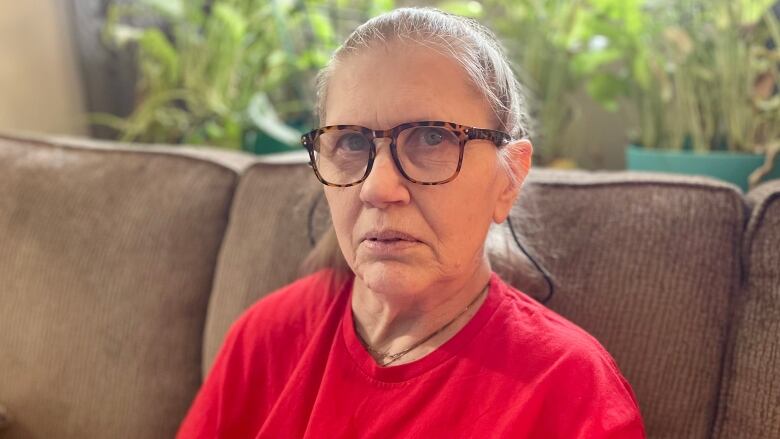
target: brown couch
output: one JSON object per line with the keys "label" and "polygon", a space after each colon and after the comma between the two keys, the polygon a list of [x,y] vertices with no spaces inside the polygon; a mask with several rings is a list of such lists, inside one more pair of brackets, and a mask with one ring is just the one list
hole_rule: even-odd
{"label": "brown couch", "polygon": [[[171,438],[183,417],[231,321],[252,302],[296,277],[299,262],[327,226],[327,208],[319,195],[318,184],[305,164],[270,164],[241,153],[198,148],[142,147],[63,139],[37,139],[0,135],[0,404],[12,419],[0,433],[1,439],[80,438]],[[556,279],[557,292],[548,305],[594,334],[611,352],[636,391],[650,438],[780,438],[780,180],[769,183],[744,196],[734,187],[708,179],[647,174],[534,170],[513,216],[513,223]],[[496,270],[506,279],[537,298],[545,294],[541,281],[527,277],[528,265],[501,224],[490,231],[489,250]]]}

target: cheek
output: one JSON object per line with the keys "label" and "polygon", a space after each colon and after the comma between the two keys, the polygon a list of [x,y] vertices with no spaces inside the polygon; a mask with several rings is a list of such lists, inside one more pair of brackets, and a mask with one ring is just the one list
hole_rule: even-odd
{"label": "cheek", "polygon": [[357,192],[350,189],[353,188],[331,188],[324,188],[326,199],[328,203],[335,232],[341,249],[348,261],[350,260],[353,253],[352,244],[352,234],[359,212],[359,201]]}
{"label": "cheek", "polygon": [[495,198],[494,192],[489,186],[473,184],[459,184],[452,187],[452,192],[448,194],[439,194],[431,196],[424,215],[435,234],[439,243],[438,256],[440,260],[446,260],[458,265],[480,257],[486,234],[492,221]]}
{"label": "cheek", "polygon": [[481,166],[472,166],[468,169],[464,169],[461,175],[451,183],[450,192],[432,195],[433,206],[429,211],[429,223],[436,232],[444,253],[442,257],[461,260],[465,260],[481,256],[480,250],[484,244],[488,229],[493,220],[493,214],[499,196],[496,189],[495,170],[488,163]]}
{"label": "cheek", "polygon": [[441,208],[436,216],[433,226],[442,242],[447,248],[469,248],[477,246],[483,241],[482,231],[489,225],[489,219],[487,214],[482,210],[483,204],[477,201],[466,204],[454,203],[446,208]]}

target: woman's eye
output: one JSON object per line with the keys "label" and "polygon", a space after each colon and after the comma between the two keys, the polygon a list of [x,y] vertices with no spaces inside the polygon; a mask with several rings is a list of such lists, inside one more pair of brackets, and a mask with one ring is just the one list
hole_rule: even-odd
{"label": "woman's eye", "polygon": [[344,149],[351,152],[356,152],[365,151],[368,147],[368,143],[367,139],[363,136],[358,134],[349,134],[344,136],[340,139],[338,143],[339,148]]}
{"label": "woman's eye", "polygon": [[435,128],[423,128],[418,131],[417,135],[418,139],[417,143],[420,145],[429,146],[436,146],[442,143],[444,136],[440,130]]}

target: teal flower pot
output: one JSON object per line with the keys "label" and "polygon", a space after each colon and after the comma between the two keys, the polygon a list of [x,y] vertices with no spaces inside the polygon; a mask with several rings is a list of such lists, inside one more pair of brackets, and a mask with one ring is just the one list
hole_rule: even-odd
{"label": "teal flower pot", "polygon": [[299,143],[284,143],[269,135],[265,132],[256,128],[251,128],[244,130],[242,141],[242,150],[259,155],[271,154],[298,151],[304,151],[303,146]]}
{"label": "teal flower pot", "polygon": [[[748,191],[748,176],[764,163],[765,159],[764,155],[723,151],[712,151],[703,153],[686,150],[672,150],[645,148],[630,144],[626,149],[626,165],[628,170],[660,172],[691,175],[700,175],[712,177],[732,183],[740,187],[744,191]],[[776,164],[774,168],[763,180],[776,179],[780,178],[780,164]]]}

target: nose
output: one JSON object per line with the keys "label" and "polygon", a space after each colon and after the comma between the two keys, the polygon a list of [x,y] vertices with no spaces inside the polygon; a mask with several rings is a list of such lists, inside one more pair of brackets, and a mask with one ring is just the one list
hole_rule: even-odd
{"label": "nose", "polygon": [[407,186],[409,182],[399,173],[390,151],[389,139],[383,139],[382,145],[377,138],[376,154],[371,171],[366,179],[361,183],[360,198],[363,203],[382,209],[394,205],[401,205],[408,204],[410,200],[410,194]]}

